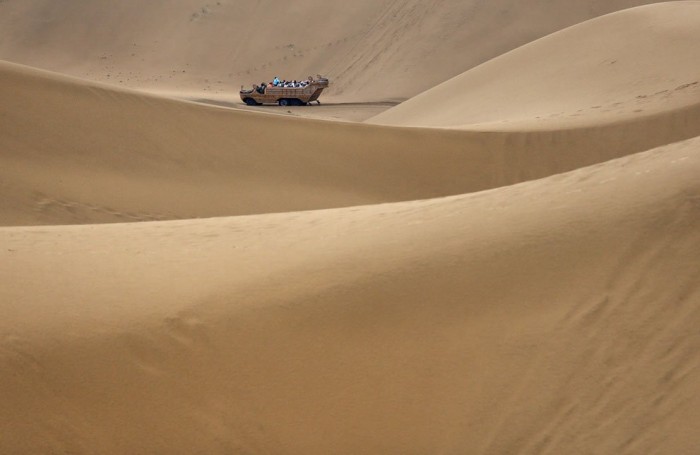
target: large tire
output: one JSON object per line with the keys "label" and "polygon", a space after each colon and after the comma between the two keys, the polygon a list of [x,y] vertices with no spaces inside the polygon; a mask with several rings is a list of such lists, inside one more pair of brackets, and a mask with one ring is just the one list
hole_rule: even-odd
{"label": "large tire", "polygon": [[252,98],[248,97],[247,99],[246,97],[244,101],[246,105],[253,106],[258,105],[258,103]]}
{"label": "large tire", "polygon": [[287,99],[279,99],[278,102],[279,106],[288,106],[289,104],[289,100]]}

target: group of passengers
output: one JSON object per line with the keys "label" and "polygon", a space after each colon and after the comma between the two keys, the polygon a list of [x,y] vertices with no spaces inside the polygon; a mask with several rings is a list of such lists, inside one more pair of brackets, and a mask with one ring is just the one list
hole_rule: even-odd
{"label": "group of passengers", "polygon": [[285,80],[280,80],[276,75],[272,81],[269,86],[289,88],[301,88],[305,87],[310,83],[307,81],[301,81],[293,80],[289,81]]}
{"label": "group of passengers", "polygon": [[290,81],[284,80],[280,80],[276,75],[271,83],[262,82],[259,86],[253,86],[258,93],[263,94],[265,93],[265,89],[274,87],[281,88],[302,88],[306,87],[310,83],[307,80],[303,81],[292,80]]}

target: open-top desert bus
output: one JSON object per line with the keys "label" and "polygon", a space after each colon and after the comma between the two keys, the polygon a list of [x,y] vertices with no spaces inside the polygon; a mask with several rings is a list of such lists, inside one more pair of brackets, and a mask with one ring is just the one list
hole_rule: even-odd
{"label": "open-top desert bus", "polygon": [[329,86],[329,82],[327,78],[321,76],[313,77],[309,76],[304,87],[260,86],[254,85],[252,89],[245,89],[241,87],[240,94],[241,100],[248,105],[277,104],[281,106],[296,105],[305,105],[311,102],[315,101],[320,104],[319,97],[322,91]]}

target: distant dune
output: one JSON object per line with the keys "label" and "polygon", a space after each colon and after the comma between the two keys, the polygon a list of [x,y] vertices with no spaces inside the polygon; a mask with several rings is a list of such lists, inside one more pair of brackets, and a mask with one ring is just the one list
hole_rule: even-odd
{"label": "distant dune", "polygon": [[696,43],[700,41],[700,1],[666,3],[636,8],[594,19],[553,34],[510,52],[454,78],[370,119],[369,123],[390,125],[479,129],[574,128],[586,125],[630,121],[654,115],[669,115],[683,109],[694,114],[686,120],[698,123],[697,111],[700,106],[700,52]]}
{"label": "distant dune", "polygon": [[25,0],[0,2],[0,59],[123,86],[204,94],[210,97],[230,97],[240,86],[271,79],[276,74],[288,78],[303,78],[319,72],[331,78],[333,84],[326,97],[359,101],[409,98],[494,57],[547,34],[609,12],[653,2],[649,0],[542,0],[527,2],[519,0],[356,0],[352,1],[296,0],[292,2],[225,0],[208,2],[200,0],[161,1],[121,0],[116,3],[110,0]]}
{"label": "distant dune", "polygon": [[[181,2],[0,0],[0,59],[0,85],[0,454],[464,454],[693,454],[700,446],[700,139],[700,1],[668,2],[594,16],[647,2],[538,0],[301,2]],[[330,100],[349,99],[315,115],[352,109],[354,103],[415,96],[364,123],[298,117],[284,107],[230,109],[230,83],[241,77],[258,79],[281,67],[304,74],[317,66],[337,81]],[[184,101],[189,97],[214,100],[219,106]]]}

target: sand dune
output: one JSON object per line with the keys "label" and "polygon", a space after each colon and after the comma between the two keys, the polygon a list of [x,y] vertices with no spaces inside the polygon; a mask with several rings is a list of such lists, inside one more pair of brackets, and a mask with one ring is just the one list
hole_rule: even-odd
{"label": "sand dune", "polygon": [[409,98],[498,55],[559,29],[610,12],[652,2],[648,0],[591,0],[572,2],[568,0],[545,0],[525,3],[519,0],[433,0],[357,0],[350,2],[319,0],[297,0],[293,2],[224,0],[206,2],[201,0],[159,1],[122,0],[117,3],[109,0],[26,0],[0,2],[0,59],[129,87],[200,93],[209,96],[234,97],[240,85],[269,80],[277,73],[284,77],[299,78],[322,71],[334,81],[328,96],[357,102]]}
{"label": "sand dune", "polygon": [[582,23],[533,42],[477,67],[370,119],[370,123],[393,125],[490,129],[575,128],[584,125],[626,121],[688,108],[696,111],[700,101],[700,51],[696,45],[700,38],[700,2],[689,1],[658,4],[626,10]]}
{"label": "sand dune", "polygon": [[0,221],[3,225],[70,224],[205,217],[302,210],[439,197],[493,188],[559,173],[700,134],[700,106],[695,105],[629,121],[553,131],[473,132],[397,128],[294,118],[288,116],[252,114],[162,98],[82,81],[7,63],[0,63],[0,116],[0,162]]}
{"label": "sand dune", "polygon": [[700,271],[697,260],[700,250],[700,138],[542,180],[477,194],[441,199],[323,211],[202,220],[87,226],[1,228],[0,297],[2,304],[0,387],[3,453],[195,453],[691,453],[700,443],[692,422],[698,421]]}
{"label": "sand dune", "polygon": [[[588,21],[528,44],[466,72],[474,64],[566,25],[643,1],[466,1],[257,2],[245,5],[259,22],[241,18],[242,2],[124,2],[27,0],[0,2],[0,57],[66,73],[60,74],[0,60],[0,454],[70,453],[87,454],[298,453],[639,454],[696,453],[700,445],[696,423],[700,418],[700,94],[697,49],[700,1],[672,2],[632,9]],[[242,75],[258,77],[290,59],[288,69],[303,72],[326,61],[337,78],[335,97],[356,102],[410,96],[454,75],[460,75],[364,123],[299,118],[283,109],[238,110],[157,96],[155,92],[228,103],[211,95]],[[398,78],[391,91],[378,86],[379,76]],[[186,71],[164,81],[164,71]]]}

